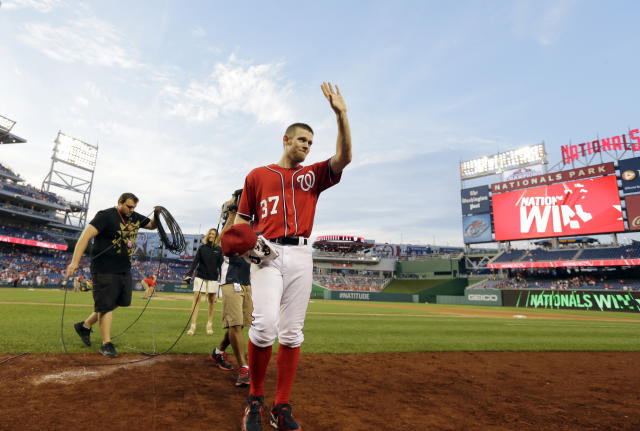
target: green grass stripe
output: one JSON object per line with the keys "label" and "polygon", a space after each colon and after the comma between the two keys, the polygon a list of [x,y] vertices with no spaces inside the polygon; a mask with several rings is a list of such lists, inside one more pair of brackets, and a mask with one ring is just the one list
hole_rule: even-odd
{"label": "green grass stripe", "polygon": [[[303,352],[343,353],[441,351],[639,351],[640,314],[570,310],[534,310],[518,308],[399,303],[311,300],[305,326]],[[0,290],[0,353],[61,353],[60,328],[64,292],[57,290],[33,290],[8,288]],[[172,344],[188,322],[192,295],[161,294],[159,299],[154,298],[140,320],[120,338],[113,340],[121,353],[164,350]],[[97,352],[99,333],[97,326],[92,336],[95,345],[89,348],[82,346],[71,324],[84,318],[93,310],[91,293],[68,293],[65,315],[65,339],[70,352]],[[195,336],[183,336],[172,352],[207,354],[218,344],[223,333],[220,325],[222,304],[216,304],[213,337],[204,333],[206,318],[206,303],[202,300],[198,321],[198,331]],[[135,292],[132,307],[119,309],[114,312],[113,334],[119,333],[139,315],[145,303]],[[525,313],[531,318],[512,318]]]}

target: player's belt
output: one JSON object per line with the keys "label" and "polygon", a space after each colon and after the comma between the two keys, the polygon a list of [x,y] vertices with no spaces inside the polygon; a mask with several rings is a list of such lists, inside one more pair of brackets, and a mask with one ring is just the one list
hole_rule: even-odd
{"label": "player's belt", "polygon": [[309,239],[302,237],[284,236],[286,237],[282,237],[271,239],[268,240],[270,241],[278,244],[285,245],[307,245]]}

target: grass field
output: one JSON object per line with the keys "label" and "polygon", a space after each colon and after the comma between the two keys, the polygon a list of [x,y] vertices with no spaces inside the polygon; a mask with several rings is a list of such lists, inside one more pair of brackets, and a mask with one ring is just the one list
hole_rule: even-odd
{"label": "grass field", "polygon": [[[640,315],[632,313],[616,313],[511,309],[504,307],[482,307],[423,304],[312,300],[306,320],[303,353],[349,353],[459,351],[640,351]],[[65,352],[60,338],[64,291],[39,289],[0,288],[0,353],[56,353]],[[160,293],[159,297],[153,299],[139,320],[121,336],[114,339],[120,353],[162,352],[171,346],[187,324],[190,313],[191,295]],[[64,340],[69,352],[90,352],[97,351],[98,327],[92,336],[96,342],[90,349],[82,345],[72,327],[72,323],[83,319],[93,310],[91,293],[68,293],[64,314]],[[214,325],[214,336],[205,336],[206,304],[200,310],[197,333],[193,336],[183,336],[170,352],[175,353],[207,353],[218,343],[223,331]],[[146,302],[140,298],[141,292],[135,292],[132,307],[117,310],[114,314],[113,335],[117,335],[139,316]],[[218,302],[213,322],[219,323],[222,304]],[[525,314],[527,318],[516,318]]]}

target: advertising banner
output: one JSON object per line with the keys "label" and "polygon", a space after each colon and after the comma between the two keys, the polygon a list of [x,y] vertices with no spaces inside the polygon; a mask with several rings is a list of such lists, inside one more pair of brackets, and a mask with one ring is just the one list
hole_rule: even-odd
{"label": "advertising banner", "polygon": [[391,293],[371,292],[349,291],[339,291],[327,290],[329,293],[329,297],[324,299],[352,300],[363,301],[374,301],[397,302],[418,302],[418,295],[407,294],[403,293]]}
{"label": "advertising banner", "polygon": [[491,186],[491,190],[493,194],[532,187],[541,186],[570,181],[614,174],[615,170],[613,162],[578,168],[525,178],[515,178],[511,180],[493,184]]}
{"label": "advertising banner", "polygon": [[462,215],[489,213],[490,212],[489,197],[489,186],[486,185],[464,189],[461,190]]}
{"label": "advertising banner", "polygon": [[481,215],[463,216],[463,241],[465,244],[470,243],[492,242],[492,238],[491,221],[490,214],[479,214]]}
{"label": "advertising banner", "polygon": [[465,291],[465,304],[472,305],[477,305],[502,306],[502,291],[498,289],[476,289],[466,288]]}
{"label": "advertising banner", "polygon": [[504,306],[526,308],[553,309],[568,309],[602,311],[635,312],[640,312],[640,292],[608,291],[579,291],[569,290],[563,291],[541,290],[526,290],[504,289],[502,293],[502,301]]}
{"label": "advertising banner", "polygon": [[640,265],[640,259],[632,258],[621,258],[619,259],[580,260],[558,261],[540,261],[518,262],[490,263],[487,264],[487,268],[492,269],[519,269],[534,268],[587,267],[618,266],[636,266]]}
{"label": "advertising banner", "polygon": [[624,231],[624,226],[616,176],[610,176],[588,179],[492,195],[495,239],[497,241],[604,233]]}
{"label": "advertising banner", "polygon": [[68,246],[65,244],[59,244],[33,240],[29,239],[19,238],[1,235],[0,236],[0,242],[4,242],[32,246],[46,248],[60,250],[67,250]]}
{"label": "advertising banner", "polygon": [[627,216],[629,230],[633,231],[636,230],[640,230],[640,194],[638,195],[633,195],[625,196]]}
{"label": "advertising banner", "polygon": [[640,193],[640,157],[619,160],[619,167],[622,186],[624,194]]}

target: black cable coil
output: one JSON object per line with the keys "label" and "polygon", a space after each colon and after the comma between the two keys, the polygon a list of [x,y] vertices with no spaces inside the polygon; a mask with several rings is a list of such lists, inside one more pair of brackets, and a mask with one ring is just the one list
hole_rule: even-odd
{"label": "black cable coil", "polygon": [[[184,236],[177,222],[176,221],[167,209],[161,206],[156,206],[154,210],[155,221],[157,226],[159,237],[166,249],[173,252],[178,253],[182,252],[186,249],[186,244]],[[168,236],[164,226],[168,229],[170,236]]]}

